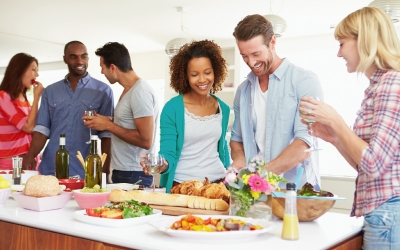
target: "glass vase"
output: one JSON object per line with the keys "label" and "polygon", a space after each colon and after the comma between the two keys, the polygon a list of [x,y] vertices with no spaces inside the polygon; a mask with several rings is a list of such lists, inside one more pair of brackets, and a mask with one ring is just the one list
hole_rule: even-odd
{"label": "glass vase", "polygon": [[[229,215],[233,216],[237,216],[258,219],[271,220],[272,216],[272,211],[271,207],[267,205],[268,201],[266,202],[257,201],[253,199],[252,199],[250,203],[235,198],[235,196],[231,194],[230,201],[230,206]],[[272,198],[268,196],[268,200]]]}

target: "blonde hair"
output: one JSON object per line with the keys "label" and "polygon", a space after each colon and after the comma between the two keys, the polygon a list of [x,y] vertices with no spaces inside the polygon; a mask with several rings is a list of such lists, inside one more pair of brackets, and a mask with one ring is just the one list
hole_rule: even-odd
{"label": "blonde hair", "polygon": [[400,42],[398,38],[393,24],[390,18],[386,13],[379,9],[374,7],[365,7],[350,14],[339,23],[335,30],[334,35],[337,40],[350,37],[357,39],[357,44],[360,61],[356,71],[364,73],[373,63],[379,68],[385,70],[393,69],[400,72]]}

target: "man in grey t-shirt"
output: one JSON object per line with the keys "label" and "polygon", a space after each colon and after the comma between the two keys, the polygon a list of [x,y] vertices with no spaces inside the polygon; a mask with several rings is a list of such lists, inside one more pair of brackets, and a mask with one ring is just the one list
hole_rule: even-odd
{"label": "man in grey t-shirt", "polygon": [[[98,130],[107,130],[112,133],[111,142],[111,165],[113,169],[112,180],[113,183],[133,183],[141,179],[141,183],[145,186],[151,186],[152,182],[152,177],[144,174],[140,162],[140,155],[153,152],[154,143],[156,136],[157,127],[159,120],[159,107],[153,90],[149,84],[144,80],[139,78],[132,68],[129,52],[123,44],[114,42],[105,44],[103,47],[96,50],[96,55],[100,56],[101,73],[104,74],[111,84],[118,82],[124,89],[117,105],[114,111],[114,119],[99,115],[92,117],[85,117],[85,124],[90,128]],[[108,176],[110,169],[102,169],[107,175],[107,181],[109,180]]]}

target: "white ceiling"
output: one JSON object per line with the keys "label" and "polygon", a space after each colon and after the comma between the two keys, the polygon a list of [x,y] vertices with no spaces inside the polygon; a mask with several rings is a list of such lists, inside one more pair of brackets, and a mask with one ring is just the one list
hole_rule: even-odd
{"label": "white ceiling", "polygon": [[[168,41],[181,36],[191,39],[213,39],[222,46],[233,42],[232,32],[237,23],[246,15],[258,13],[263,15],[272,13],[279,15],[285,19],[289,26],[283,37],[307,36],[332,33],[330,26],[335,24],[351,12],[368,5],[373,0],[272,0],[272,3],[268,0],[106,0],[0,0],[0,67],[5,67],[13,55],[19,52],[26,52],[38,58],[40,63],[58,61],[62,60],[64,44],[72,40],[79,40],[86,44],[90,53],[107,42],[116,41],[125,44],[132,53],[155,51],[163,51]],[[183,14],[183,24],[187,29],[187,33],[181,32],[181,14],[176,10],[180,5],[188,11]]]}

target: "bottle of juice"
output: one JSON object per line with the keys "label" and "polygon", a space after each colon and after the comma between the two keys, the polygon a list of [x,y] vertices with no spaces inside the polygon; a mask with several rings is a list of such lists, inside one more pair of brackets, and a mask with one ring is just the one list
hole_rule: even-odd
{"label": "bottle of juice", "polygon": [[285,201],[285,211],[283,221],[283,225],[281,238],[287,240],[299,240],[298,223],[297,208],[296,199],[297,195],[295,191],[296,187],[295,183],[287,183],[286,188],[287,189]]}
{"label": "bottle of juice", "polygon": [[90,154],[86,157],[85,162],[85,187],[89,188],[93,188],[97,183],[100,187],[102,184],[102,164],[100,156],[97,153],[97,144],[98,136],[96,135],[91,135],[91,141]]}

